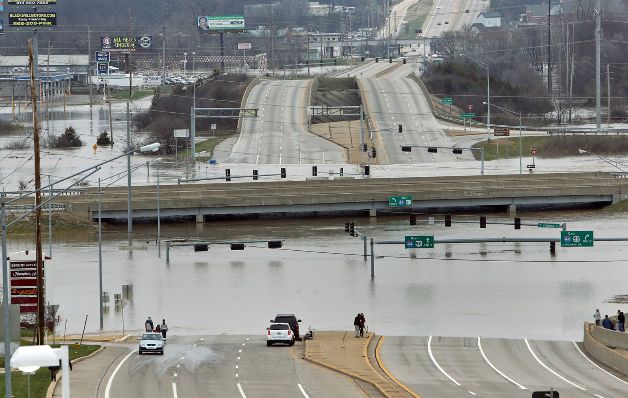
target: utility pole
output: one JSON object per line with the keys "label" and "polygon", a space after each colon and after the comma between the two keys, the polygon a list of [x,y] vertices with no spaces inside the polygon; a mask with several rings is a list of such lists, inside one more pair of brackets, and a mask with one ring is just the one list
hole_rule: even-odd
{"label": "utility pole", "polygon": [[132,210],[131,173],[131,165],[130,156],[131,152],[130,127],[130,108],[129,101],[127,101],[126,108],[126,118],[127,140],[127,145],[126,149],[127,153],[127,180],[128,202],[128,215],[127,226],[129,241],[131,240],[132,232]]}
{"label": "utility pole", "polygon": [[611,116],[611,94],[610,73],[610,64],[607,64],[607,123],[610,128]]}
{"label": "utility pole", "polygon": [[551,66],[551,0],[548,0],[548,52],[547,61],[548,83],[548,95],[552,95],[552,89]]}
{"label": "utility pole", "polygon": [[164,88],[166,75],[165,68],[166,60],[165,62],[166,50],[166,27],[164,24],[162,32],[163,36],[162,45],[162,83],[161,81],[162,88],[162,92]]}
{"label": "utility pole", "polygon": [[[131,55],[131,49],[129,49],[129,51],[127,55],[127,68],[129,72],[129,100],[131,100],[132,96],[132,78]],[[133,42],[133,50],[135,45],[135,40],[133,35],[132,22],[131,11],[129,7],[129,17],[128,21],[129,25],[129,39],[134,41]],[[127,111],[127,115],[128,117],[128,113]]]}
{"label": "utility pole", "polygon": [[601,73],[600,69],[601,67],[600,63],[601,53],[601,4],[600,0],[597,0],[596,21],[595,40],[596,38],[596,132],[600,134],[601,124]]}
{"label": "utility pole", "polygon": [[44,345],[45,304],[44,295],[42,245],[41,216],[41,193],[40,156],[40,142],[37,109],[37,97],[35,88],[37,83],[35,72],[35,66],[32,43],[29,43],[29,51],[31,90],[31,98],[33,109],[33,128],[34,162],[35,192],[36,236],[36,259],[37,281],[37,328],[36,339],[37,345]]}
{"label": "utility pole", "polygon": [[387,58],[390,59],[390,15],[389,6],[390,0],[386,0],[386,7],[385,11],[386,23],[385,25],[386,29],[386,50]]}
{"label": "utility pole", "polygon": [[91,46],[91,28],[92,27],[88,26],[88,34],[87,38],[88,50],[88,69],[87,73],[88,79],[89,93],[89,97],[90,113],[92,112],[93,102],[92,94],[91,67],[92,63]]}

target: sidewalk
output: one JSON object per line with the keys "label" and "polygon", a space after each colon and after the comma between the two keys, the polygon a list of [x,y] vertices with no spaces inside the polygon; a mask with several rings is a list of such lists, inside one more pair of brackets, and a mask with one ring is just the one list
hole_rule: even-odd
{"label": "sidewalk", "polygon": [[367,333],[365,338],[355,338],[353,332],[333,332],[315,332],[314,339],[305,341],[305,359],[360,380],[364,381],[374,386],[385,396],[391,398],[411,396],[388,378],[383,376],[370,365],[367,352],[369,344],[373,337],[373,333]]}
{"label": "sidewalk", "polygon": [[[104,376],[113,369],[116,362],[129,352],[129,348],[125,346],[116,347],[108,345],[95,355],[73,365],[73,369],[71,372],[70,386],[73,396],[78,397],[102,397],[106,386],[107,380]],[[47,394],[47,398],[56,397],[61,397],[61,380],[59,376],[62,372],[58,372],[57,383],[52,394]]]}

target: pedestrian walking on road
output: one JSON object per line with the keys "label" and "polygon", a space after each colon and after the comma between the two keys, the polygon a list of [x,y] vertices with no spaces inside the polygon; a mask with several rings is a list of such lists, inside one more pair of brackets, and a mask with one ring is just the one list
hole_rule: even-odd
{"label": "pedestrian walking on road", "polygon": [[152,320],[149,316],[145,322],[145,331],[148,332],[152,332],[154,328],[154,325]]}
{"label": "pedestrian walking on road", "polygon": [[166,341],[167,331],[168,331],[168,327],[165,321],[165,319],[162,319],[161,330],[162,336],[164,341]]}
{"label": "pedestrian walking on road", "polygon": [[359,323],[360,323],[359,327],[359,331],[360,337],[364,337],[364,333],[365,327],[366,322],[365,317],[363,313],[360,313],[359,317],[360,317]]}
{"label": "pedestrian walking on road", "polygon": [[612,330],[612,320],[607,316],[609,315],[605,315],[605,316],[602,322],[602,326],[606,329],[608,329]]}
{"label": "pedestrian walking on road", "polygon": [[624,313],[620,310],[618,310],[617,325],[617,330],[621,332],[625,332],[625,317]]}
{"label": "pedestrian walking on road", "polygon": [[601,326],[601,315],[599,311],[599,309],[596,309],[594,313],[593,317],[595,320],[596,327],[597,326]]}
{"label": "pedestrian walking on road", "polygon": [[360,337],[360,313],[358,313],[354,319],[355,336],[356,338]]}

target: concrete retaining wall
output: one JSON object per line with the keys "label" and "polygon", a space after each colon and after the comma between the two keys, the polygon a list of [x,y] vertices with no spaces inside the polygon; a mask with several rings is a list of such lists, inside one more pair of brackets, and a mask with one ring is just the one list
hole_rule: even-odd
{"label": "concrete retaining wall", "polygon": [[620,348],[628,351],[628,333],[620,332],[613,330],[606,329],[602,327],[592,325],[590,330],[591,334],[595,340],[606,346],[614,348]]}
{"label": "concrete retaining wall", "polygon": [[[263,79],[259,76],[257,76],[251,81],[245,90],[241,103],[241,108],[246,108],[246,104],[251,91],[255,85],[256,85]],[[238,119],[237,125],[237,129],[238,135],[240,132],[241,124],[242,120],[242,116]]]}
{"label": "concrete retaining wall", "polygon": [[628,357],[622,355],[618,352],[604,345],[595,339],[591,333],[591,329],[596,327],[593,325],[585,321],[584,328],[584,347],[586,352],[598,362],[624,375],[628,376]]}

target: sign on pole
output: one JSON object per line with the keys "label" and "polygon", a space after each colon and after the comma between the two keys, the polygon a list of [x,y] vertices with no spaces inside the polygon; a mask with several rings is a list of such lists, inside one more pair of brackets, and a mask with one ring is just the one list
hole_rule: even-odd
{"label": "sign on pole", "polygon": [[419,248],[434,248],[434,236],[405,236],[404,240],[406,249]]}
{"label": "sign on pole", "polygon": [[98,62],[97,65],[97,75],[108,75],[109,69],[109,64],[106,62]]}
{"label": "sign on pole", "polygon": [[9,26],[14,27],[43,27],[56,26],[56,12],[27,12],[23,13],[17,12],[12,12],[8,14]]}
{"label": "sign on pole", "polygon": [[452,105],[453,103],[453,98],[449,97],[446,97],[441,99],[441,104],[446,105]]}
{"label": "sign on pole", "polygon": [[494,136],[510,136],[510,129],[508,128],[495,128],[494,131]]}
{"label": "sign on pole", "polygon": [[553,223],[539,223],[538,222],[537,227],[542,228],[560,228],[561,226],[561,224]]}
{"label": "sign on pole", "polygon": [[189,136],[189,129],[177,129],[173,130],[175,139],[176,138],[188,138]]}
{"label": "sign on pole", "polygon": [[461,113],[460,116],[460,118],[464,119],[473,118],[477,115],[474,113]]}
{"label": "sign on pole", "polygon": [[152,46],[152,36],[140,36],[136,37],[124,36],[103,36],[101,39],[101,47],[103,50],[123,52],[133,52],[137,50],[149,50]]}
{"label": "sign on pole", "polygon": [[226,31],[241,31],[245,29],[245,21],[244,16],[197,16],[197,29],[203,31],[223,32]]}
{"label": "sign on pole", "polygon": [[389,206],[392,207],[398,207],[411,206],[412,204],[412,196],[410,195],[406,195],[402,196],[390,196],[389,199]]}
{"label": "sign on pole", "polygon": [[594,247],[594,236],[593,231],[561,231],[561,247]]}
{"label": "sign on pole", "polygon": [[527,167],[529,169],[533,169],[535,168],[535,164],[528,164]]}
{"label": "sign on pole", "polygon": [[98,62],[110,62],[110,52],[108,51],[96,51],[95,54],[95,61]]}
{"label": "sign on pole", "polygon": [[249,42],[245,42],[241,43],[237,43],[237,49],[240,50],[248,50],[252,49],[252,44]]}

